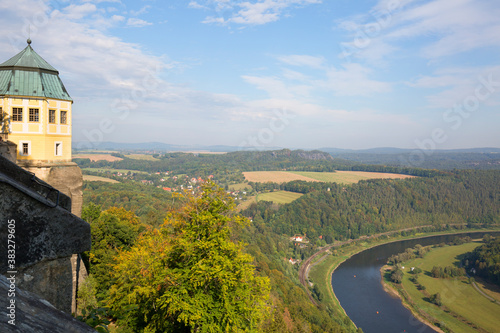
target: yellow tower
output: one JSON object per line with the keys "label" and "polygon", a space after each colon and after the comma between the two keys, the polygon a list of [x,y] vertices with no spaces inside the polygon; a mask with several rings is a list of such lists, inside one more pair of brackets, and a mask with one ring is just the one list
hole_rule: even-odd
{"label": "yellow tower", "polygon": [[0,65],[0,110],[6,124],[3,132],[8,132],[8,139],[18,145],[17,162],[24,167],[35,166],[45,164],[63,164],[71,161],[71,150],[72,100],[59,77],[59,72],[34,51],[30,44],[32,40],[28,40],[28,46],[15,56]]}

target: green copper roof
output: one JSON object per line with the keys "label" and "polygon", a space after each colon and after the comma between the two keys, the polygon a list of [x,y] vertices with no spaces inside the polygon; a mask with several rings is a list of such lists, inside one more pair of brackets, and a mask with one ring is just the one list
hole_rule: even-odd
{"label": "green copper roof", "polygon": [[70,97],[58,75],[58,71],[44,60],[44,59],[35,52],[31,46],[31,40],[28,40],[28,46],[18,54],[0,65],[0,96],[27,96],[51,98],[72,101]]}

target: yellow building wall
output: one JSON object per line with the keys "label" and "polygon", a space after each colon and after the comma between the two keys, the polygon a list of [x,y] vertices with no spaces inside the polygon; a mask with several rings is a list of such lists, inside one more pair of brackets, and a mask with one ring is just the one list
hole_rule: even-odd
{"label": "yellow building wall", "polygon": [[[18,145],[18,160],[23,161],[31,161],[54,162],[71,161],[71,131],[72,117],[71,102],[51,99],[39,98],[12,98],[6,97],[1,99],[0,105],[5,113],[12,119],[12,108],[17,107],[23,107],[23,117],[22,122],[10,121],[10,131],[8,139]],[[29,122],[29,108],[37,108],[39,111],[39,122]],[[31,151],[29,156],[23,156],[21,142],[30,142]],[[49,110],[56,110],[56,124],[49,124]],[[62,142],[62,156],[55,156],[55,142]],[[67,124],[60,124],[60,111],[67,111]]]}

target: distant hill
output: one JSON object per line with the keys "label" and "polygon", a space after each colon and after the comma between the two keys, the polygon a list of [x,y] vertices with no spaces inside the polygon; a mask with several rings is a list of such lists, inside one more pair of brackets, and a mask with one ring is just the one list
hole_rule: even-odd
{"label": "distant hill", "polygon": [[[460,169],[500,169],[500,148],[477,148],[424,151],[413,149],[407,149],[391,147],[385,147],[357,150],[325,147],[308,153],[306,159],[325,159],[323,152],[328,154],[332,157],[352,163],[359,164],[384,165],[402,167],[415,167],[427,169],[439,169],[443,170]],[[242,149],[238,146],[216,145],[174,145],[158,142],[132,143],[102,142],[94,147],[94,150],[107,150],[125,152],[160,153],[173,152],[187,152],[191,151],[220,152],[257,151],[256,149]],[[257,150],[263,152],[291,151],[283,148],[270,147]],[[73,146],[77,152],[77,147],[85,147],[85,143],[74,142]],[[304,154],[305,150],[298,150],[301,154]]]}
{"label": "distant hill", "polygon": [[[124,143],[110,142],[106,141],[94,145],[91,150],[105,150],[128,151],[156,151],[160,152],[195,151],[222,152],[230,152],[244,150],[242,151],[253,150],[257,150],[250,148],[242,148],[238,146],[216,145],[204,146],[206,145],[175,145],[158,142],[130,143]],[[82,150],[88,151],[88,143],[82,142],[73,142],[74,149],[79,150],[78,147],[82,147]],[[282,149],[277,147],[265,147],[267,148],[259,149],[265,151]]]}

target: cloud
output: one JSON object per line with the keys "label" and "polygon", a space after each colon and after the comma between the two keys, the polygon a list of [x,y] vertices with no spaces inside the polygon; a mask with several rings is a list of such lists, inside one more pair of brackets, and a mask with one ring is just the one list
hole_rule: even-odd
{"label": "cloud", "polygon": [[436,59],[493,46],[500,47],[500,34],[494,33],[500,29],[498,18],[500,14],[500,8],[496,0],[458,0],[454,1],[442,0],[413,0],[399,1],[381,0],[368,13],[345,19],[337,22],[337,27],[349,33],[350,40],[341,43],[341,48],[348,49],[348,54],[356,57],[373,61],[379,61],[387,56],[394,56],[408,45],[418,50],[420,56],[430,59]]}
{"label": "cloud", "polygon": [[287,9],[299,7],[312,4],[318,4],[322,2],[321,0],[266,0],[256,1],[234,2],[226,0],[217,0],[213,1],[205,1],[202,3],[193,1],[188,4],[190,8],[210,10],[211,9],[219,14],[219,16],[207,16],[202,23],[215,23],[223,25],[231,24],[248,25],[261,25],[277,21],[285,14]]}
{"label": "cloud", "polygon": [[307,55],[289,55],[285,56],[279,56],[277,59],[283,63],[294,66],[304,66],[314,68],[322,68],[323,64],[326,60],[322,57],[318,57]]}
{"label": "cloud", "polygon": [[93,4],[87,3],[80,5],[75,5],[73,4],[68,6],[64,8],[64,11],[65,15],[68,19],[75,20],[81,19],[86,16],[97,11],[97,7]]}
{"label": "cloud", "polygon": [[131,10],[130,13],[131,14],[135,16],[136,16],[147,13],[151,7],[150,5],[146,5],[141,8],[141,9],[137,11]]}
{"label": "cloud", "polygon": [[[429,94],[425,97],[428,102],[427,107],[443,109],[449,108],[456,104],[462,103],[466,99],[479,93],[481,95],[491,92],[486,99],[481,99],[481,105],[497,106],[500,102],[500,66],[484,66],[482,67],[450,67],[437,70],[431,75],[420,76],[419,78],[407,83],[410,87],[426,89],[432,89],[436,92]],[[484,82],[491,82],[488,86],[484,86]]]}
{"label": "cloud", "polygon": [[127,25],[133,27],[142,27],[152,25],[152,23],[141,19],[135,18],[129,18],[127,21]]}

